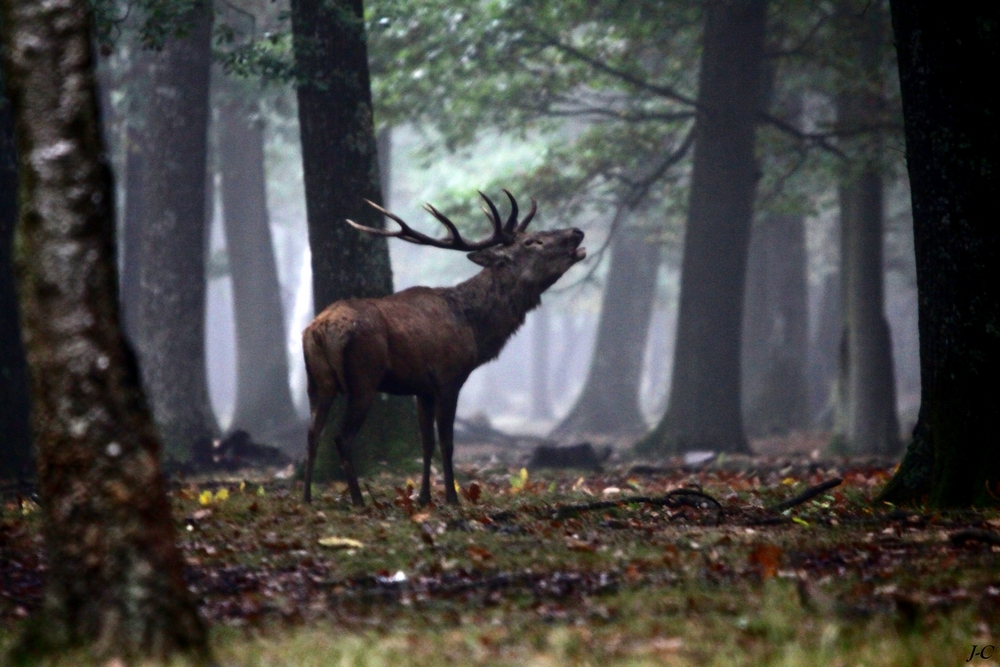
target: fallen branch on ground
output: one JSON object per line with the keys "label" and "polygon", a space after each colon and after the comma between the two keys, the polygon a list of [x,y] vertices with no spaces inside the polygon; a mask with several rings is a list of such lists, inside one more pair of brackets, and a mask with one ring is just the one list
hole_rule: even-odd
{"label": "fallen branch on ground", "polygon": [[1000,535],[990,531],[979,529],[967,529],[953,533],[948,537],[953,546],[960,546],[969,541],[977,541],[991,545],[1000,545]]}
{"label": "fallen branch on ground", "polygon": [[818,485],[811,487],[794,497],[770,506],[769,509],[774,512],[780,513],[806,502],[828,490],[837,487],[843,482],[842,478],[835,478],[826,481]]}

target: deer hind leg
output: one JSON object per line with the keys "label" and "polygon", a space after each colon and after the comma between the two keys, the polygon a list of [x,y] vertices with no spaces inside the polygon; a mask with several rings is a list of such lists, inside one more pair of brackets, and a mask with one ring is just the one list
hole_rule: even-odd
{"label": "deer hind leg", "polygon": [[442,458],[446,496],[446,504],[458,504],[459,502],[455,486],[453,467],[453,443],[454,423],[457,405],[457,392],[453,395],[444,395],[439,397],[437,408],[437,422]]}
{"label": "deer hind leg", "polygon": [[308,435],[307,458],[304,479],[305,486],[304,491],[304,502],[311,503],[311,492],[312,476],[319,440],[328,416],[329,411],[334,399],[333,397],[324,395],[315,398],[310,395],[311,411],[311,420]]}
{"label": "deer hind leg", "polygon": [[353,391],[348,396],[347,404],[341,428],[335,440],[339,457],[348,485],[352,501],[355,506],[362,507],[364,503],[354,468],[351,444],[364,422],[373,404],[376,394],[374,389],[360,391]]}
{"label": "deer hind leg", "polygon": [[430,477],[431,469],[431,461],[435,447],[434,414],[435,401],[432,395],[417,397],[417,412],[423,452],[423,473],[418,503],[424,505],[431,503]]}

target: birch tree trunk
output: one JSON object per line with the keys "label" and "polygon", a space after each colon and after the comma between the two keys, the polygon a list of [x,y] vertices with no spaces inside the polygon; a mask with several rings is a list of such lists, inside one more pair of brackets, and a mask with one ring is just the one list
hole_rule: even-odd
{"label": "birch tree trunk", "polygon": [[32,379],[33,419],[48,566],[45,596],[14,655],[16,661],[82,644],[93,648],[98,655],[132,661],[145,655],[163,659],[177,652],[192,653],[202,662],[209,662],[205,630],[183,580],[182,563],[158,458],[159,444],[141,389],[135,361],[120,330],[114,240],[114,211],[111,175],[100,136],[86,2],[3,1],[6,69],[16,120],[19,155],[30,156],[20,162],[21,202],[17,259],[25,339]]}

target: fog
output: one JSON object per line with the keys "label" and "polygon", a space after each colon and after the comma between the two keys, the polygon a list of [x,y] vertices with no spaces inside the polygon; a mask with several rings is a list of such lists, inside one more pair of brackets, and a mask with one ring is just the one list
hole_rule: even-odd
{"label": "fog", "polygon": [[[551,415],[532,415],[535,397],[533,332],[538,323],[538,310],[529,314],[522,329],[509,341],[498,359],[479,368],[471,375],[460,396],[459,418],[487,418],[493,426],[512,433],[546,434],[569,412],[587,377],[598,322],[604,265],[599,265],[589,281],[580,282],[605,256],[592,252],[604,245],[607,223],[598,217],[575,222],[587,232],[586,246],[592,251],[587,260],[572,269],[542,299],[549,318],[548,354],[544,361]],[[267,157],[268,203],[286,326],[290,389],[299,415],[305,420],[308,412],[300,332],[313,317],[311,272],[300,159],[296,141],[296,122],[286,119],[280,132],[270,131]],[[919,400],[919,379],[916,298],[908,190],[897,181],[886,195],[886,313],[892,336],[898,409],[905,437],[915,421]],[[411,128],[398,128],[392,134],[391,186],[386,206],[422,231],[438,234],[437,223],[419,207],[426,201],[434,202],[454,184],[448,180],[467,179],[471,169],[486,183],[498,176],[474,164],[475,149],[462,154],[437,157],[433,165],[425,164],[420,135]],[[679,292],[679,252],[667,253],[659,274],[656,300],[647,339],[639,402],[648,427],[662,416],[668,402]],[[212,405],[223,429],[230,424],[235,402],[235,356],[231,282],[225,273],[209,279],[206,325],[208,375]],[[834,189],[814,195],[817,214],[805,219],[810,342],[819,338],[823,289],[828,280],[837,278],[839,258],[838,213]],[[415,285],[453,286],[479,270],[460,253],[389,240],[396,291]],[[213,255],[225,251],[221,205],[216,201],[210,236]],[[509,144],[511,162],[531,154],[529,147]],[[543,200],[533,226],[546,226],[548,211]],[[488,225],[483,217],[475,227],[483,233]],[[822,415],[815,414],[816,428],[823,431]],[[502,174],[507,165],[492,165]],[[514,194],[526,199],[530,192]]]}

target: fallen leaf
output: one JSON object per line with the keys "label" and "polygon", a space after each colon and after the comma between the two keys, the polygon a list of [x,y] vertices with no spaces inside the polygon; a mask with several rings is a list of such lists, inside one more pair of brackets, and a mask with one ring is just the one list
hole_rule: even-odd
{"label": "fallen leaf", "polygon": [[493,554],[485,548],[473,545],[466,549],[468,556],[475,562],[483,562],[493,558]]}
{"label": "fallen leaf", "polygon": [[574,538],[567,538],[567,547],[571,550],[588,552],[592,553],[596,551],[596,546],[589,542]]}
{"label": "fallen leaf", "polygon": [[769,544],[765,544],[757,547],[749,553],[748,560],[749,564],[760,571],[762,577],[766,579],[776,575],[781,561],[782,552],[780,548],[774,545]]}
{"label": "fallen leaf", "polygon": [[364,547],[363,543],[355,539],[333,536],[321,538],[317,542],[322,546],[337,549],[356,549]]}

